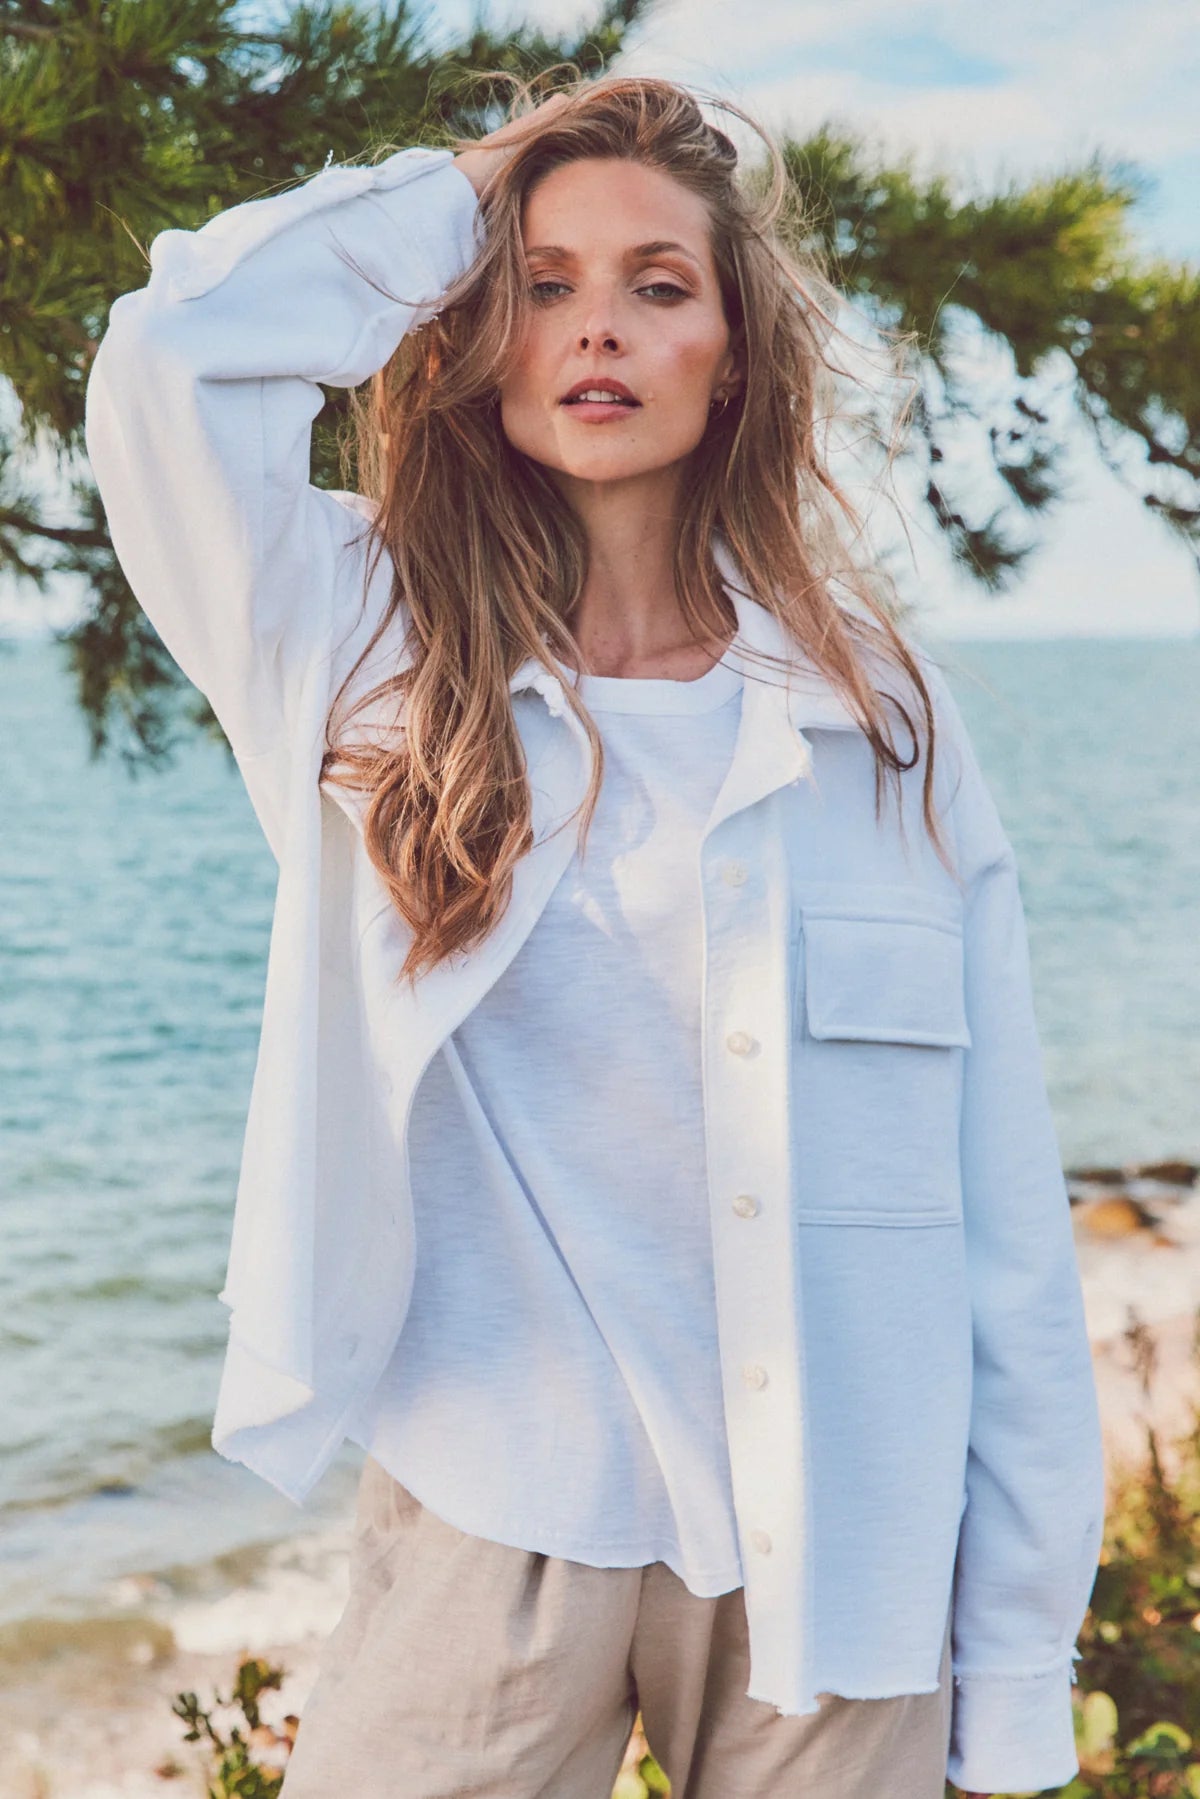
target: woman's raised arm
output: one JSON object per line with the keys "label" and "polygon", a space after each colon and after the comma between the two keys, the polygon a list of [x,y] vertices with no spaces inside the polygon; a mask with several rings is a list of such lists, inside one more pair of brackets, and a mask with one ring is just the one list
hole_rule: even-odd
{"label": "woman's raised arm", "polygon": [[361,600],[365,553],[349,554],[350,540],[363,534],[363,504],[309,484],[311,426],[324,401],[319,384],[351,388],[384,366],[407,330],[431,317],[444,290],[475,258],[478,201],[474,187],[448,151],[412,146],[369,166],[333,167],[286,191],[229,208],[195,231],[168,228],[152,240],[148,284],[116,299],[91,371],[86,396],[86,444],[117,555],[136,596],[183,672],[206,694],[241,764],[281,748],[292,734],[303,676],[328,647],[345,609]]}

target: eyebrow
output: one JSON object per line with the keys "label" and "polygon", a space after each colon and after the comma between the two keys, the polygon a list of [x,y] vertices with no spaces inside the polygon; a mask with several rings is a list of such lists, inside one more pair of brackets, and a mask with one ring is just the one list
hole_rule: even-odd
{"label": "eyebrow", "polygon": [[[641,244],[632,246],[626,254],[628,259],[642,259],[673,252],[681,254],[701,268],[700,260],[682,244],[669,240],[651,240]],[[562,245],[539,245],[528,248],[525,253],[527,257],[541,256],[566,261],[577,261],[576,253]]]}

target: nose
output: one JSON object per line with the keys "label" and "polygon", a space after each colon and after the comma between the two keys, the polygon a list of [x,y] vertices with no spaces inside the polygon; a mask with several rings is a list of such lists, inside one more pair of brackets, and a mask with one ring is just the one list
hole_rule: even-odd
{"label": "nose", "polygon": [[615,333],[609,331],[592,335],[586,332],[581,332],[579,342],[581,350],[587,351],[594,342],[600,344],[606,349],[616,349],[618,345],[618,340]]}

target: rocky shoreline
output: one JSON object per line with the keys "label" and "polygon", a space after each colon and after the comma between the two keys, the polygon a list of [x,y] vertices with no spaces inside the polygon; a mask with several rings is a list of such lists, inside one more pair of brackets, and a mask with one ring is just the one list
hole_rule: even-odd
{"label": "rocky shoreline", "polygon": [[1091,1232],[1106,1237],[1129,1235],[1138,1230],[1158,1230],[1173,1209],[1193,1197],[1200,1174],[1200,1164],[1180,1159],[1115,1166],[1088,1166],[1066,1169],[1065,1178],[1070,1204],[1079,1208],[1082,1221]]}

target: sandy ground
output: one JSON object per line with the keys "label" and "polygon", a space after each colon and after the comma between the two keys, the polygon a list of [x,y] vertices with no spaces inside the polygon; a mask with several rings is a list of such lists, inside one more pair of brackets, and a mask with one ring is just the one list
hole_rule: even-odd
{"label": "sandy ground", "polygon": [[[183,1742],[184,1725],[170,1710],[176,1693],[192,1690],[207,1707],[217,1692],[227,1692],[240,1655],[226,1647],[214,1652],[151,1642],[135,1631],[122,1653],[99,1665],[93,1655],[61,1653],[52,1661],[31,1664],[25,1677],[6,1676],[0,1695],[0,1799],[140,1799],[169,1792],[204,1799],[206,1758],[200,1745]],[[1193,1428],[1200,1408],[1200,1381],[1192,1355],[1193,1315],[1189,1314],[1148,1326],[1157,1362],[1147,1403],[1131,1346],[1123,1334],[1092,1343],[1110,1470],[1144,1456],[1147,1421],[1155,1425],[1168,1469],[1176,1462],[1169,1440]],[[344,1602],[345,1585],[329,1595],[324,1628],[289,1641],[270,1641],[271,1617],[258,1615],[260,1634],[243,1649],[286,1669],[282,1690],[264,1695],[262,1710],[268,1725],[281,1725],[288,1714],[299,1716],[315,1679],[321,1646]],[[213,1718],[225,1732],[241,1715],[223,1708]],[[191,1640],[204,1641],[202,1624]]]}

